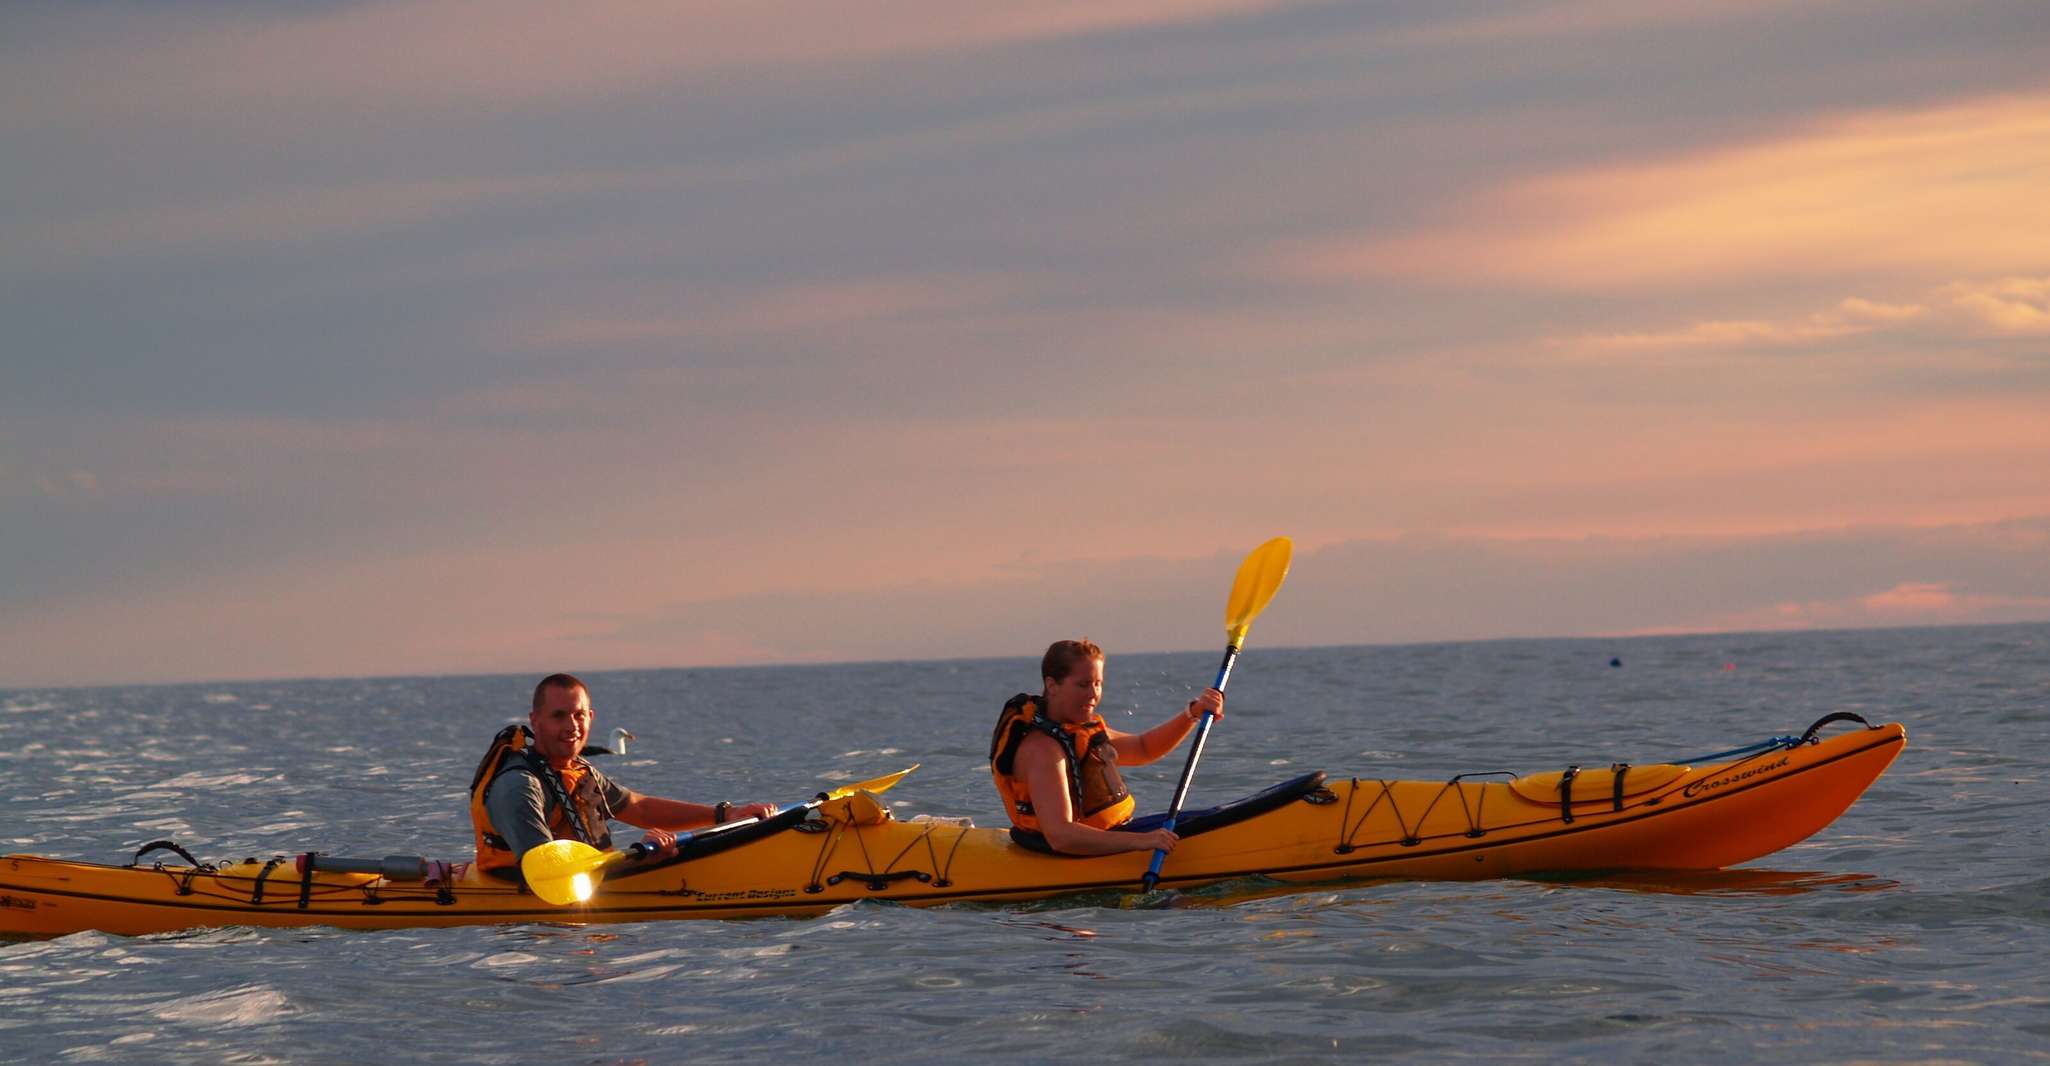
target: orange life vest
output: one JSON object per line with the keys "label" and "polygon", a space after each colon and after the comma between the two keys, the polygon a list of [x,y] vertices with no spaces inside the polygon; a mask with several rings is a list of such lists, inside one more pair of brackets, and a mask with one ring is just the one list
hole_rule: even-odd
{"label": "orange life vest", "polygon": [[518,869],[518,859],[507,840],[493,828],[484,798],[491,784],[511,764],[530,770],[542,784],[550,834],[555,839],[575,839],[605,851],[612,845],[609,830],[610,813],[588,764],[580,757],[567,769],[559,772],[533,749],[533,734],[526,726],[514,724],[500,731],[476,769],[470,792],[470,814],[476,834],[478,867],[485,872]]}
{"label": "orange life vest", "polygon": [[1093,715],[1081,725],[1057,723],[1042,714],[1042,698],[1020,693],[1007,702],[993,734],[990,752],[991,771],[1006,812],[1018,828],[1038,833],[1040,825],[1026,780],[1016,772],[1014,761],[1018,747],[1029,732],[1043,733],[1059,743],[1065,755],[1071,809],[1076,823],[1102,829],[1116,828],[1130,819],[1136,806],[1117,769],[1117,757],[1103,720]]}

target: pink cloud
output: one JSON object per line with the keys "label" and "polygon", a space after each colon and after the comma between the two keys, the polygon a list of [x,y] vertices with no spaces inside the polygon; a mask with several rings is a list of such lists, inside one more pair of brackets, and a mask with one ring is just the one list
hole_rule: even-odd
{"label": "pink cloud", "polygon": [[1842,314],[1820,313],[1799,320],[1780,322],[1766,320],[1704,321],[1676,330],[1630,333],[1596,334],[1550,344],[1579,350],[1614,351],[1650,351],[1683,348],[1725,349],[1762,346],[1783,347],[1860,335],[1878,328],[1874,323],[1857,321]]}
{"label": "pink cloud", "polygon": [[1953,583],[1907,581],[1871,594],[1828,600],[1786,601],[1747,611],[1713,615],[1691,623],[1632,630],[1623,635],[1654,635],[1691,632],[1816,629],[1922,625],[1989,624],[2026,620],[2050,615],[2050,596],[1993,594],[1961,591]]}
{"label": "pink cloud", "polygon": [[[486,8],[458,0],[353,4],[308,14],[271,12],[225,25],[169,16],[134,40],[104,34],[106,44],[21,65],[21,75],[48,83],[77,84],[70,72],[92,69],[98,76],[78,89],[91,106],[110,114],[148,113],[160,109],[188,117],[201,102],[257,110],[282,102],[320,102],[348,109],[529,106],[583,101],[716,77],[807,74],[824,65],[872,62],[911,55],[953,52],[1241,17],[1288,5],[1289,0],[1067,0],[1019,5],[917,0],[861,6],[778,0],[649,4],[612,0],[566,5],[538,0],[506,0]],[[137,84],[176,90],[138,96]]]}
{"label": "pink cloud", "polygon": [[1302,279],[1341,283],[1391,277],[1465,281],[1483,279],[1549,288],[1598,288],[1778,277],[1820,277],[1872,271],[1971,273],[2041,270],[2050,259],[2043,237],[2050,226],[2050,95],[1993,97],[1941,108],[1856,114],[1777,138],[1636,163],[1564,172],[1514,182],[1452,207],[1451,220],[1390,238],[1371,236],[1284,246],[1267,258],[1266,269]]}
{"label": "pink cloud", "polygon": [[342,183],[157,206],[106,211],[77,218],[56,220],[28,229],[18,241],[36,252],[39,261],[128,255],[196,245],[262,244],[310,240],[340,234],[380,232],[465,212],[541,202],[559,196],[624,190],[634,185],[663,180],[663,175],[573,171],[533,178],[514,179],[490,177],[403,182]]}
{"label": "pink cloud", "polygon": [[1926,615],[1933,613],[1952,613],[2006,602],[2004,597],[1958,595],[1947,582],[1905,582],[1884,591],[1864,597],[1857,602],[1864,610],[1879,614],[1895,614]]}
{"label": "pink cloud", "polygon": [[1847,298],[1828,310],[1785,319],[1708,320],[1669,330],[1590,334],[1547,341],[1549,348],[1578,354],[1637,353],[1692,349],[1725,351],[1806,346],[1875,334],[1915,331],[1952,340],[2050,335],[2050,278],[2012,277],[1994,280],[1956,281],[1929,291],[1923,303],[1886,303],[1855,297]]}
{"label": "pink cloud", "polygon": [[[962,278],[872,277],[731,292],[655,292],[627,294],[618,313],[571,312],[511,330],[519,341],[540,346],[614,344],[760,336],[858,326],[893,320],[943,318],[990,311],[1000,306],[1008,288],[1000,281]],[[645,313],[660,307],[663,313]]]}
{"label": "pink cloud", "polygon": [[1991,282],[1957,282],[1942,289],[1939,294],[1949,299],[1953,307],[1991,334],[2003,336],[2050,336],[2050,277],[2014,277]]}
{"label": "pink cloud", "polygon": [[1533,5],[1498,14],[1491,9],[1476,17],[1396,31],[1389,38],[1407,45],[1460,45],[1545,39],[1571,35],[1580,37],[1653,26],[1681,26],[1729,20],[1739,16],[1793,6],[1792,0],[1725,0],[1677,5],[1606,0],[1577,0],[1573,2]]}
{"label": "pink cloud", "polygon": [[[740,541],[724,550],[677,537],[597,534],[578,541],[522,546],[484,540],[417,551],[332,552],[287,566],[255,567],[0,612],[0,676],[14,683],[513,671],[790,661],[1028,653],[1047,633],[1079,626],[1127,650],[1200,646],[1214,635],[1216,601],[1244,547],[1275,531],[1272,525],[1184,556],[1106,549],[1079,559],[1055,547],[991,572],[956,573],[876,558],[853,581],[766,580],[765,555]],[[1814,530],[1786,537],[1511,540],[1496,538],[1355,538],[1300,548],[1288,591],[1262,623],[1270,645],[1479,638],[1535,634],[1664,632],[2031,621],[2050,618],[2050,590],[2039,562],[2050,541],[2050,518],[1987,526],[1928,529]],[[535,588],[578,590],[536,609]],[[1914,576],[1962,570],[1982,575],[1972,581]]]}

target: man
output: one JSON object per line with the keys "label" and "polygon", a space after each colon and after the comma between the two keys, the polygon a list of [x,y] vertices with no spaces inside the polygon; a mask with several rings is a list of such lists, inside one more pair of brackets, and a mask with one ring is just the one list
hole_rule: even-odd
{"label": "man", "polygon": [[1111,730],[1095,712],[1103,693],[1104,651],[1086,639],[1054,642],[1042,658],[1043,693],[1037,697],[1021,694],[1007,702],[991,744],[991,767],[997,788],[1014,823],[1012,837],[1024,846],[1071,855],[1102,855],[1133,851],[1173,850],[1179,838],[1171,831],[1157,827],[1159,819],[1130,820],[1135,805],[1116,767],[1152,763],[1175,749],[1208,711],[1223,716],[1224,695],[1209,688],[1177,715],[1143,734],[1126,734]]}
{"label": "man", "polygon": [[705,805],[643,795],[616,785],[581,757],[594,720],[588,688],[573,675],[555,674],[541,680],[534,692],[528,726],[509,726],[500,732],[478,767],[471,789],[471,815],[477,838],[477,864],[484,872],[517,881],[520,859],[529,849],[553,839],[577,839],[600,849],[611,848],[610,821],[619,820],[648,830],[642,842],[657,848],[655,859],[675,853],[676,831],[694,829],[743,818],[775,814],[773,804]]}

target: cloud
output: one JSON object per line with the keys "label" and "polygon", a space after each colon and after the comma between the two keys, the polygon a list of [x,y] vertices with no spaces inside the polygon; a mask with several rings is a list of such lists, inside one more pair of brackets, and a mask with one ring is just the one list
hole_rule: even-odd
{"label": "cloud", "polygon": [[1780,322],[1764,320],[1704,321],[1676,330],[1637,333],[1595,334],[1549,344],[1602,351],[1637,351],[1695,348],[1727,349],[1763,346],[1784,347],[1862,335],[1923,317],[1928,310],[1918,305],[1884,305],[1853,298],[1843,301],[1835,310],[1815,313],[1800,319]]}
{"label": "cloud", "polygon": [[1972,274],[2042,270],[2050,259],[2050,196],[2050,95],[2003,95],[1949,106],[1857,114],[1820,122],[1798,132],[1749,143],[1690,151],[1659,160],[1587,168],[1516,180],[1454,206],[1450,220],[1391,237],[1374,236],[1283,245],[1266,258],[1264,268],[1301,279],[1334,283],[1405,277],[1453,283],[1489,281],[1549,289],[1598,289],[1771,278],[1824,278],[1874,272]]}
{"label": "cloud", "polygon": [[2021,278],[2017,277],[1993,282],[1956,282],[1939,291],[1956,310],[1967,316],[1986,331],[1999,336],[2050,336],[2050,277]]}
{"label": "cloud", "polygon": [[101,477],[94,470],[75,466],[54,466],[44,463],[15,462],[4,456],[0,456],[0,500],[40,498],[52,500],[90,498],[102,495]]}
{"label": "cloud", "polygon": [[96,494],[99,490],[98,478],[92,471],[80,469],[71,469],[62,472],[43,475],[39,479],[39,485],[46,494],[54,496]]}
{"label": "cloud", "polygon": [[1526,5],[1503,14],[1490,10],[1478,16],[1399,31],[1391,35],[1402,43],[1417,45],[1468,45],[1504,42],[1529,43],[1563,38],[1584,39],[1645,29],[1714,23],[1796,5],[1786,0],[1725,0],[1674,5],[1632,2],[1574,0],[1576,2]]}
{"label": "cloud", "polygon": [[[721,78],[769,75],[806,78],[824,67],[1187,25],[1258,14],[1287,4],[1285,0],[1067,0],[1025,5],[985,5],[916,0],[857,8],[783,0],[730,3],[649,4],[604,0],[567,7],[544,0],[508,0],[485,9],[457,0],[358,3],[250,17],[243,11],[231,22],[211,24],[184,14],[111,21],[93,44],[58,56],[11,61],[10,82],[71,85],[91,109],[109,115],[189,114],[193,106],[230,106],[247,113],[282,105],[325,104],[353,118],[364,110],[499,107],[578,103]],[[137,84],[173,88],[153,96],[133,93]]]}
{"label": "cloud", "polygon": [[[659,535],[567,549],[490,543],[233,572],[179,585],[133,588],[52,605],[0,606],[0,679],[12,684],[366,674],[537,671],[565,661],[600,668],[1027,654],[1055,634],[1087,632],[1120,651],[1197,649],[1215,638],[1216,612],[1244,546],[1185,556],[1021,557],[999,570],[956,574],[880,565],[836,583],[799,580],[768,584],[728,570],[749,565],[745,552],[701,554]],[[1995,523],[1815,529],[1786,534],[1722,537],[1379,537],[1302,544],[1284,592],[1260,619],[1263,646],[1319,645],[1566,635],[2042,621],[2050,618],[2050,516]],[[577,589],[536,610],[535,588]],[[685,572],[689,559],[728,565]]]}
{"label": "cloud", "polygon": [[18,244],[36,253],[11,266],[15,269],[46,269],[51,256],[73,259],[142,254],[172,249],[243,244],[271,244],[391,230],[455,214],[534,204],[555,196],[620,190],[641,179],[616,174],[570,173],[533,178],[487,178],[333,184],[162,205],[144,209],[124,208],[24,229]]}
{"label": "cloud", "polygon": [[[2039,510],[2050,459],[2041,377],[2016,360],[2044,310],[2042,262],[1861,278],[1866,245],[1819,250],[1817,218],[1915,263],[1955,261],[1947,240],[2042,232],[2035,93],[1814,120],[1816,106],[1955,98],[2042,79],[2001,19],[1613,2],[1452,9],[1148,0],[982,8],[920,0],[856,13],[810,5],[367,3],[27,8],[0,37],[0,123],[16,164],[4,229],[10,326],[0,596],[66,622],[42,648],[53,665],[97,647],[112,677],[133,676],[155,633],[216,673],[473,669],[574,644],[613,664],[662,661],[666,632],[743,659],[865,654],[815,622],[821,611],[860,628],[869,592],[900,606],[920,645],[1004,647],[1014,638],[967,607],[1060,580],[1053,568],[1005,586],[993,573],[1030,550],[1183,560],[1285,528],[1325,546],[1403,530],[1465,534],[1494,549],[1509,535],[1773,533],[1843,523],[1983,520]],[[1561,299],[1557,290],[1433,292],[1455,269],[1365,291],[1356,262],[1309,289],[1236,270],[1251,248],[1338,232],[1338,254],[1423,236],[1503,253],[1504,277],[1621,285],[1637,272],[1725,283]],[[1501,601],[1435,603],[1418,588],[1402,603],[1424,626],[1376,631],[1334,614],[1302,640],[1451,632]],[[540,578],[588,586],[597,615],[557,629],[527,622],[515,589]],[[1987,593],[1943,572],[1905,568],[1789,601],[1827,603],[1924,581]],[[1149,612],[1181,607],[1138,586],[1122,628],[1144,638]],[[1474,545],[1411,544],[1442,591],[1466,579],[1429,567]],[[1610,363],[1590,368],[1532,342],[1570,336]],[[742,624],[685,626],[705,603],[731,604]],[[207,625],[182,636],[178,610],[198,603]],[[1622,624],[1628,604],[1571,624]],[[1788,286],[1782,264],[1828,276]],[[405,612],[382,633],[354,620]]]}
{"label": "cloud", "polygon": [[2050,618],[2050,595],[1962,591],[1949,581],[1922,582],[1908,581],[1877,592],[1824,600],[1782,601],[1765,606],[1701,618],[1692,624],[1629,631],[1630,635],[1653,635],[1711,630],[1764,631],[1990,623]]}
{"label": "cloud", "polygon": [[1007,289],[1002,282],[959,278],[874,276],[844,280],[757,287],[731,291],[688,289],[624,294],[616,300],[622,305],[616,314],[575,313],[554,317],[533,326],[513,326],[516,340],[542,347],[635,344],[760,337],[867,326],[886,322],[943,319],[1000,308]]}
{"label": "cloud", "polygon": [[1788,319],[1708,320],[1669,330],[1590,334],[1547,341],[1548,347],[1576,352],[1650,352],[1693,349],[1726,351],[1755,348],[1812,347],[1876,334],[1911,332],[1952,340],[2041,336],[2050,335],[2050,277],[2010,277],[2004,279],[1954,282],[1932,289],[1920,303],[1886,303],[1850,296],[1830,309]]}

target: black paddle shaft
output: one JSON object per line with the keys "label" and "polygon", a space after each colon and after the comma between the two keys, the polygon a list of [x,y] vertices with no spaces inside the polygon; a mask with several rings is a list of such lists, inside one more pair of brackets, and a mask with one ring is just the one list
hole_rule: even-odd
{"label": "black paddle shaft", "polygon": [[[1172,830],[1186,799],[1196,766],[1201,756],[1213,718],[1212,714],[1206,713],[1199,724],[1186,763],[1170,805],[1164,827]],[[1223,691],[1240,650],[1235,644],[1227,647],[1213,687]]]}

